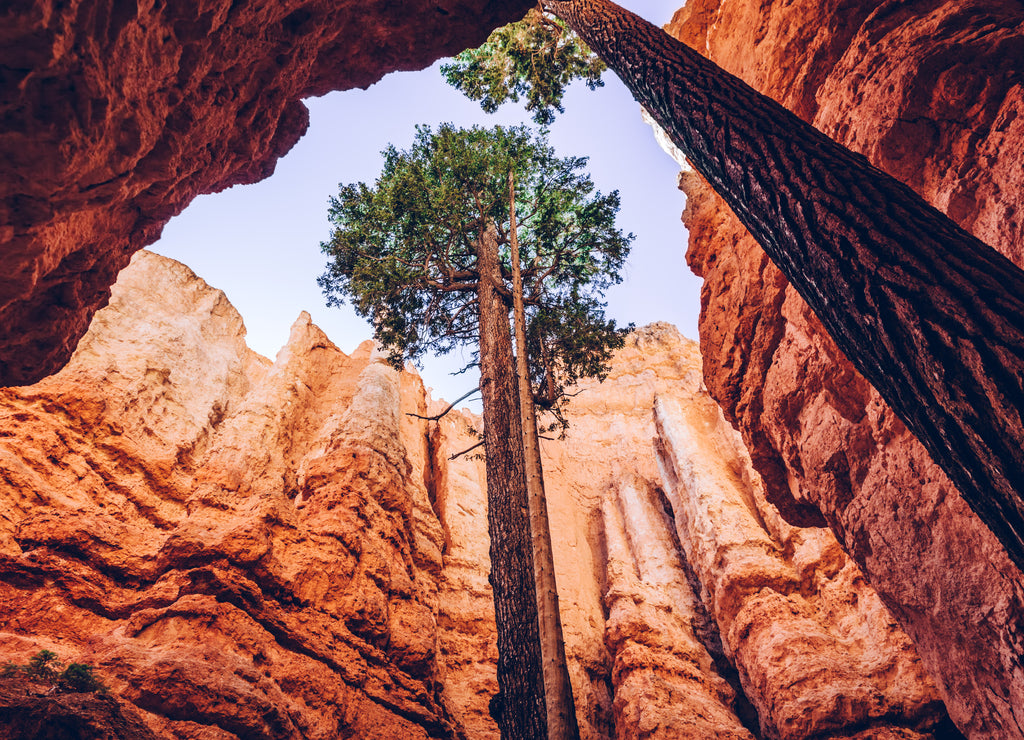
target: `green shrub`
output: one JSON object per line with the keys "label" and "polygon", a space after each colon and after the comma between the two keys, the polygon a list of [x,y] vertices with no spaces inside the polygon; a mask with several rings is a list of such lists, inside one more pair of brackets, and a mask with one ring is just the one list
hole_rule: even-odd
{"label": "green shrub", "polygon": [[52,651],[43,649],[31,657],[27,664],[21,665],[9,661],[0,666],[0,676],[6,678],[21,677],[34,683],[50,684],[59,693],[107,693],[108,689],[95,674],[93,665],[73,662],[63,669],[57,654]]}
{"label": "green shrub", "polygon": [[107,693],[108,689],[97,677],[91,665],[79,663],[71,663],[57,676],[56,683],[59,690],[68,692],[81,693]]}
{"label": "green shrub", "polygon": [[45,682],[52,682],[56,680],[60,666],[57,654],[49,650],[43,649],[31,657],[28,664],[24,669],[26,674],[33,678],[40,679]]}

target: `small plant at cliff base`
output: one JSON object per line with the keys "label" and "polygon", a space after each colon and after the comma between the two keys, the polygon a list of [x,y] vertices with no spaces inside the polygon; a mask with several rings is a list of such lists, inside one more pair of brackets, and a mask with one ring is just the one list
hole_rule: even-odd
{"label": "small plant at cliff base", "polygon": [[533,119],[544,126],[554,121],[554,111],[564,112],[561,102],[566,88],[574,79],[582,79],[591,90],[604,85],[601,76],[607,67],[562,21],[534,7],[521,21],[507,25],[494,31],[482,46],[462,52],[440,69],[447,82],[473,100],[479,101],[486,112],[492,113],[507,101],[518,102],[522,95],[526,100],[526,110],[533,111]]}
{"label": "small plant at cliff base", "polygon": [[108,688],[97,678],[91,665],[79,663],[72,663],[63,668],[57,654],[52,651],[43,649],[31,657],[28,663],[23,665],[6,662],[0,669],[0,678],[19,678],[34,683],[39,683],[52,686],[55,691],[62,693],[108,693]]}
{"label": "small plant at cliff base", "polygon": [[[586,374],[602,374],[612,350],[622,345],[624,330],[604,318],[602,292],[617,281],[632,238],[614,227],[619,195],[595,193],[591,180],[581,172],[585,158],[557,158],[542,134],[535,135],[526,127],[460,130],[446,124],[436,132],[419,126],[410,150],[386,149],[383,171],[372,188],[362,183],[343,186],[330,205],[332,238],[321,246],[331,259],[319,282],[332,306],[349,298],[358,312],[372,321],[377,339],[390,350],[394,365],[430,350],[441,354],[463,344],[475,345],[481,373],[492,573],[499,652],[499,701],[491,702],[504,738],[548,738],[538,630],[537,602],[524,463],[523,431],[513,361],[509,313],[516,295],[522,297],[537,352],[529,358],[530,374],[543,385],[542,402],[554,409],[564,397],[564,385]],[[511,287],[513,246],[518,252],[522,291],[516,294]],[[511,209],[515,201],[521,210],[514,230]]]}

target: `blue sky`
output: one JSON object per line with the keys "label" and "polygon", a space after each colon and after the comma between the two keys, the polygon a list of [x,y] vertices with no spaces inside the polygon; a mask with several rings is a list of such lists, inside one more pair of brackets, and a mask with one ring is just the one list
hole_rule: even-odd
{"label": "blue sky", "polygon": [[[282,346],[298,313],[304,309],[341,349],[349,353],[373,332],[349,307],[328,309],[315,280],[327,264],[318,244],[328,238],[327,201],[341,183],[374,181],[381,167],[380,153],[390,142],[403,149],[411,145],[415,124],[513,125],[529,121],[520,107],[510,104],[491,116],[444,83],[436,66],[424,71],[389,75],[367,90],[345,91],[306,101],[311,113],[311,128],[266,181],[200,197],[169,223],[153,250],[183,262],[210,284],[223,290],[246,322],[248,346],[272,358]],[[622,283],[608,294],[608,314],[620,322],[641,325],[660,320],[676,324],[684,334],[696,340],[700,282],[685,266],[686,233],[679,220],[685,201],[675,184],[679,167],[658,147],[636,104],[613,72],[607,72],[604,87],[592,92],[577,84],[565,96],[566,113],[551,127],[550,142],[560,156],[589,156],[588,170],[601,192],[618,189],[623,197],[618,226],[637,235]],[[473,379],[448,374],[463,364],[457,352],[455,357],[426,359],[418,368],[435,397],[456,398],[472,386]],[[665,23],[682,3],[678,0],[620,3],[658,24]]]}

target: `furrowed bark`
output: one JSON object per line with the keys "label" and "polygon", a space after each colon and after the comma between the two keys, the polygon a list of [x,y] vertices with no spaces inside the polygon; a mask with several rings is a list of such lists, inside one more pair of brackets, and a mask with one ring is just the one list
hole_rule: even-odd
{"label": "furrowed bark", "polygon": [[997,536],[1017,566],[1024,569],[1024,273],[1007,259],[960,228],[906,187],[648,22],[606,0],[545,0],[545,6],[569,24],[623,81],[731,208],[818,316],[840,348],[883,397],[957,486],[967,503]]}
{"label": "furrowed bark", "polygon": [[540,451],[536,412],[529,375],[526,342],[526,327],[517,233],[514,184],[514,174],[509,172],[511,265],[513,281],[514,323],[516,370],[523,439],[539,625],[539,631],[547,712],[548,740],[578,740],[579,732],[565,650],[554,570],[553,555]]}
{"label": "furrowed bark", "polygon": [[496,232],[492,225],[482,232],[477,244],[479,278],[479,344],[484,426],[491,568],[490,581],[493,589],[499,657],[498,662],[499,695],[491,706],[504,740],[535,740],[546,737],[546,711],[538,628],[537,607],[519,407],[517,402],[511,339],[507,308],[497,290],[500,273]]}

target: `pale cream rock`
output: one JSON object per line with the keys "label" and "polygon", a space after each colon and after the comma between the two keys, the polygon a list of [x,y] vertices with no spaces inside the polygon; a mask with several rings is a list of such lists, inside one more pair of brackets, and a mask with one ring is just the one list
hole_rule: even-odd
{"label": "pale cream rock", "polygon": [[790,528],[764,499],[762,489],[736,434],[713,402],[705,395],[686,400],[662,396],[655,401],[659,456],[666,492],[671,502],[680,541],[700,579],[704,596],[719,626],[724,646],[739,670],[746,695],[758,710],[764,736],[792,740],[823,734],[842,737],[845,729],[869,724],[893,732],[932,726],[944,716],[936,693],[910,643],[828,530]]}
{"label": "pale cream rock", "polygon": [[622,480],[606,494],[602,509],[607,556],[606,599],[609,613],[605,639],[614,657],[612,677],[615,690],[616,738],[621,740],[674,738],[700,740],[713,737],[752,740],[753,736],[742,726],[733,709],[736,694],[716,672],[711,657],[692,632],[697,602],[679,562],[679,555],[664,511],[657,507],[653,486],[637,477]]}

